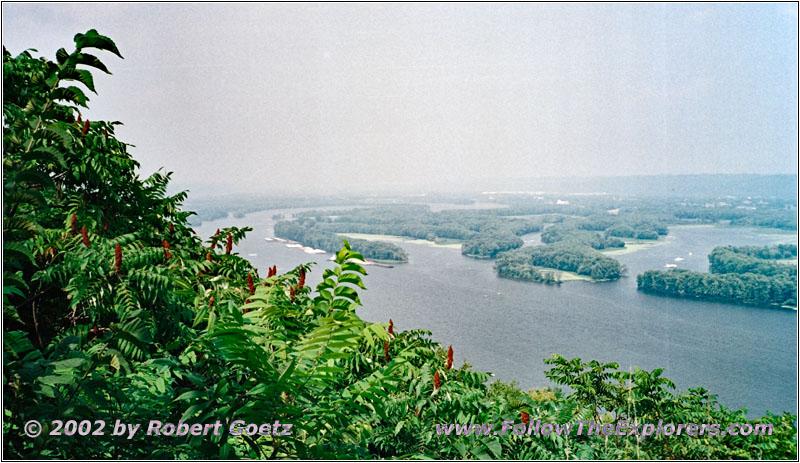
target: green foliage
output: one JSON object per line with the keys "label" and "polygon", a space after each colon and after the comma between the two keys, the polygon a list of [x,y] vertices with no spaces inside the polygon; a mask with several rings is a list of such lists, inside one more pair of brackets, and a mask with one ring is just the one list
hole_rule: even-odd
{"label": "green foliage", "polygon": [[[313,220],[306,219],[298,222],[294,221],[282,221],[275,224],[274,232],[277,237],[299,242],[305,245],[325,250],[329,252],[337,252],[342,245],[343,238],[335,234],[315,229]],[[406,262],[408,258],[404,250],[395,244],[384,242],[355,239],[350,241],[355,249],[368,258],[387,261]]]}
{"label": "green foliage", "polygon": [[[55,63],[24,52],[14,58],[4,50],[4,139],[3,457],[7,459],[160,459],[509,458],[513,459],[602,458],[793,458],[796,454],[796,417],[769,415],[753,422],[774,423],[776,434],[764,438],[654,439],[641,442],[631,438],[480,436],[464,439],[436,434],[436,423],[486,423],[520,419],[521,412],[546,422],[567,423],[592,417],[729,423],[747,421],[742,411],[728,411],[702,389],[676,394],[659,371],[616,372],[616,365],[554,358],[550,378],[574,391],[542,390],[527,393],[499,383],[487,387],[488,374],[448,366],[446,351],[424,331],[389,331],[387,323],[368,323],[356,315],[367,271],[357,263],[364,258],[346,242],[315,290],[303,284],[311,266],[302,265],[285,274],[263,277],[232,248],[250,229],[229,227],[203,241],[187,223],[192,214],[181,209],[187,194],[166,195],[169,174],[157,173],[143,180],[136,175],[137,164],[114,134],[116,123],[77,120],[87,100],[81,87],[94,92],[92,73],[80,65],[108,73],[106,66],[84,50],[92,48],[121,56],[111,39],[92,31],[75,36],[75,51],[58,50]],[[109,435],[114,420],[143,425],[150,421],[228,424],[233,418],[252,423],[293,423],[292,435],[233,436],[225,429],[220,435],[153,438],[140,431],[132,438]],[[50,435],[52,419],[105,421],[106,435],[73,437]],[[36,438],[25,437],[21,429],[29,419],[44,423],[44,432]]]}
{"label": "green foliage", "polygon": [[579,227],[577,223],[571,222],[567,223],[556,224],[549,227],[542,233],[542,242],[547,244],[560,243],[569,243],[573,245],[578,245],[589,246],[597,250],[602,250],[608,248],[621,248],[625,246],[625,242],[619,239],[603,235],[597,232],[588,231]]}
{"label": "green foliage", "polygon": [[317,230],[332,233],[363,233],[401,236],[438,242],[449,240],[463,241],[461,254],[478,258],[493,258],[500,252],[521,247],[524,243],[518,236],[541,230],[542,223],[540,219],[507,218],[500,216],[493,210],[446,210],[433,213],[428,206],[410,205],[397,205],[328,212],[307,212],[299,215],[303,218],[314,220],[301,220],[300,222]]}
{"label": "green foliage", "polygon": [[590,277],[596,280],[614,280],[620,278],[624,269],[616,260],[606,256],[588,246],[567,242],[559,242],[553,245],[525,247],[515,250],[502,253],[498,256],[495,267],[499,275],[513,278],[550,283],[552,278],[546,269],[554,269],[572,272]]}
{"label": "green foliage", "polygon": [[719,274],[730,273],[742,274],[747,273],[753,273],[771,277],[775,276],[790,279],[797,279],[797,267],[793,265],[785,265],[774,261],[778,259],[789,259],[797,257],[797,245],[779,245],[775,246],[753,247],[755,246],[738,247],[728,246],[715,248],[709,256],[710,268],[711,273]]}

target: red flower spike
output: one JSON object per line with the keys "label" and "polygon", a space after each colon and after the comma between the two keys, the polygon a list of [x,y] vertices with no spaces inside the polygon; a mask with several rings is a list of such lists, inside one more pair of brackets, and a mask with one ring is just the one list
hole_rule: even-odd
{"label": "red flower spike", "polygon": [[82,119],[80,115],[78,115],[77,122],[82,122]]}
{"label": "red flower spike", "polygon": [[232,235],[228,235],[227,239],[226,250],[225,254],[230,254],[231,250],[232,250],[233,242]]}
{"label": "red flower spike", "polygon": [[76,214],[72,214],[71,219],[71,229],[73,233],[77,233],[77,219]]}
{"label": "red flower spike", "polygon": [[170,234],[174,233],[174,226],[171,222],[169,225],[169,230]]}
{"label": "red flower spike", "polygon": [[255,291],[255,287],[253,279],[252,274],[248,274],[247,278],[247,282],[249,290],[249,295],[254,295]]}
{"label": "red flower spike", "polygon": [[298,291],[302,290],[305,284],[305,272],[302,268],[300,271],[300,273],[298,285]]}
{"label": "red flower spike", "polygon": [[211,243],[209,247],[210,249],[214,249],[217,243],[217,236],[221,230],[217,229],[214,235],[214,237],[212,237]]}
{"label": "red flower spike", "polygon": [[389,350],[389,341],[385,341],[384,350],[384,358],[386,362],[389,362],[390,361]]}
{"label": "red flower spike", "polygon": [[526,413],[522,412],[521,415],[521,421],[526,425],[528,425],[530,420],[529,415]]}
{"label": "red flower spike", "polygon": [[162,240],[162,245],[165,252],[165,255],[167,260],[171,259],[170,247],[168,242],[166,241],[168,240]]}
{"label": "red flower spike", "polygon": [[104,136],[108,136],[108,133],[106,129],[104,129],[103,134],[104,132]]}
{"label": "red flower spike", "polygon": [[115,249],[115,274],[119,274],[122,262],[122,252],[121,247],[119,243],[117,243]]}
{"label": "red flower spike", "polygon": [[86,226],[83,226],[81,230],[82,240],[84,245],[88,247],[91,247],[91,243],[89,239],[88,232]]}
{"label": "red flower spike", "polygon": [[206,255],[206,260],[210,262],[212,262],[212,259],[211,252],[208,252]]}
{"label": "red flower spike", "polygon": [[448,354],[446,366],[446,370],[450,370],[452,368],[453,360],[453,350],[452,345],[450,345],[448,350]]}
{"label": "red flower spike", "polygon": [[97,324],[98,323],[94,323],[92,330],[92,332],[95,338],[98,338],[100,334],[99,328]]}
{"label": "red flower spike", "polygon": [[294,303],[295,301],[295,295],[296,295],[295,291],[293,287],[290,287],[290,294],[291,302]]}
{"label": "red flower spike", "polygon": [[215,299],[213,295],[212,295],[209,300],[209,307],[210,309],[213,305],[215,301]]}
{"label": "red flower spike", "polygon": [[104,232],[108,230],[109,226],[109,222],[107,219],[104,223],[103,230]]}
{"label": "red flower spike", "polygon": [[82,134],[85,135],[88,133],[90,126],[90,124],[89,120],[86,120],[83,127]]}
{"label": "red flower spike", "polygon": [[388,333],[390,334],[394,334],[394,330],[393,323],[392,319],[390,318],[389,322]]}
{"label": "red flower spike", "polygon": [[440,386],[440,378],[439,371],[437,370],[434,376],[434,390],[437,390]]}

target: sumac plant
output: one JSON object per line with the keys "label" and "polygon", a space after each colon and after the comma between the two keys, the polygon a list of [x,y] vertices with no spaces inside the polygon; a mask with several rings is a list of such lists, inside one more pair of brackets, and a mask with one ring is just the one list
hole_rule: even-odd
{"label": "sumac plant", "polygon": [[[95,88],[93,73],[110,71],[100,58],[123,58],[112,40],[92,30],[74,37],[74,50],[58,49],[54,62],[25,51],[15,56],[3,49],[3,457],[11,459],[323,459],[346,458],[681,459],[796,458],[796,417],[787,413],[748,420],[742,411],[727,410],[702,388],[679,392],[657,371],[619,372],[615,365],[553,357],[549,377],[572,393],[549,388],[525,392],[499,381],[487,386],[488,374],[454,366],[452,349],[445,350],[423,330],[399,331],[390,323],[369,323],[356,314],[367,273],[358,262],[363,258],[345,242],[315,289],[305,284],[310,264],[279,274],[273,265],[264,278],[232,249],[250,229],[227,226],[204,240],[196,236],[182,207],[186,192],[166,195],[170,174],[161,172],[140,179],[129,145],[115,137],[117,123],[81,117]],[[436,423],[500,423],[505,420],[568,423],[591,418],[705,423],[757,422],[774,424],[773,436],[639,439],[634,437],[552,436],[548,438],[485,435],[456,438],[436,434]],[[111,435],[110,427],[116,420],[143,425],[150,421],[224,424],[221,435],[154,438],[140,431],[132,438]],[[226,428],[234,419],[252,423],[292,423],[292,435],[231,435]],[[105,421],[105,435],[51,436],[52,420]],[[43,423],[44,431],[36,438],[25,437],[22,427],[31,419]]]}

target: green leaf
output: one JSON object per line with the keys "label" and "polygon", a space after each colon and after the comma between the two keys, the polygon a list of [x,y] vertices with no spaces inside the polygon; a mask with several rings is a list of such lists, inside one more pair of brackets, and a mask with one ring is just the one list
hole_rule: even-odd
{"label": "green leaf", "polygon": [[44,376],[38,378],[39,382],[50,385],[61,384],[72,384],[74,381],[74,377],[70,375],[69,376],[65,375],[50,375]]}
{"label": "green leaf", "polygon": [[341,265],[342,271],[355,272],[359,273],[366,276],[367,272],[364,267],[354,262],[347,262]]}
{"label": "green leaf", "polygon": [[58,74],[59,79],[64,80],[73,80],[78,81],[84,84],[90,90],[95,93],[96,93],[91,72],[89,70],[73,68],[63,68]]}
{"label": "green leaf", "polygon": [[4,242],[3,245],[4,261],[6,256],[19,261],[25,260],[31,264],[31,265],[35,265],[34,257],[29,249],[23,244],[19,242],[8,242]]}
{"label": "green leaf", "polygon": [[62,64],[66,61],[69,56],[69,54],[64,48],[60,48],[56,53],[56,57],[58,64]]}
{"label": "green leaf", "polygon": [[354,273],[345,273],[340,275],[338,279],[338,283],[346,283],[355,285],[363,289],[367,289],[366,288],[361,278],[358,274]]}
{"label": "green leaf", "polygon": [[206,395],[208,394],[204,391],[191,390],[193,391],[188,391],[178,396],[174,401],[189,400],[208,396]]}
{"label": "green leaf", "polygon": [[76,34],[74,38],[77,50],[81,50],[85,48],[93,48],[111,52],[121,58],[123,58],[114,42],[109,38],[98,33],[95,29],[91,29],[84,34]]}
{"label": "green leaf", "polygon": [[33,139],[36,141],[50,141],[64,148],[69,148],[72,143],[72,139],[63,131],[54,126],[53,126],[36,131],[33,135]]}
{"label": "green leaf", "polygon": [[62,153],[51,146],[41,146],[29,152],[24,154],[24,161],[43,161],[44,163],[51,162],[65,169],[66,165]]}
{"label": "green leaf", "polygon": [[73,358],[69,359],[58,361],[51,364],[55,370],[73,370],[87,363],[86,359],[82,358]]}
{"label": "green leaf", "polygon": [[51,92],[50,96],[52,100],[57,101],[59,100],[72,102],[80,106],[86,107],[86,102],[89,100],[81,89],[75,86],[70,86],[68,87],[60,87],[56,88]]}
{"label": "green leaf", "polygon": [[76,58],[75,64],[81,64],[93,67],[102,71],[108,74],[112,74],[107,68],[96,56],[89,54],[83,53],[79,53]]}
{"label": "green leaf", "polygon": [[334,290],[334,295],[338,297],[342,297],[350,299],[354,301],[358,301],[358,295],[356,291],[352,288],[344,286],[337,286]]}

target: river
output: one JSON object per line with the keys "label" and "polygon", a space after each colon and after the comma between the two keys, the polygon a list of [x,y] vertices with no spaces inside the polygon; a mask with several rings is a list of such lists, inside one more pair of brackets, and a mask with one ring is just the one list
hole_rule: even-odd
{"label": "river", "polygon": [[[456,366],[465,361],[478,370],[492,372],[498,380],[515,381],[524,389],[553,385],[543,376],[547,366],[542,361],[554,353],[570,358],[618,363],[626,371],[634,366],[649,370],[662,367],[664,376],[674,381],[680,391],[703,385],[729,409],[747,408],[749,417],[761,416],[767,411],[797,413],[797,311],[678,299],[645,294],[636,290],[636,275],[648,269],[663,269],[666,263],[696,271],[708,271],[707,256],[716,245],[760,245],[796,242],[796,235],[764,233],[752,228],[703,226],[697,227],[671,227],[669,236],[662,245],[614,257],[627,267],[627,276],[616,282],[597,283],[574,281],[555,286],[498,278],[493,270],[493,262],[462,257],[459,250],[418,244],[400,243],[409,253],[409,262],[389,268],[368,267],[359,315],[373,322],[387,322],[391,317],[399,330],[422,328],[433,332],[433,339],[454,348]],[[235,250],[265,273],[268,266],[275,265],[283,273],[302,263],[317,262],[307,281],[316,286],[324,268],[330,267],[330,254],[313,255],[262,238],[274,236],[272,214],[298,212],[289,209],[254,212],[241,219],[229,218],[206,222],[196,229],[205,239],[222,226],[250,226],[255,229]],[[526,245],[538,244],[538,233],[524,236]]]}

